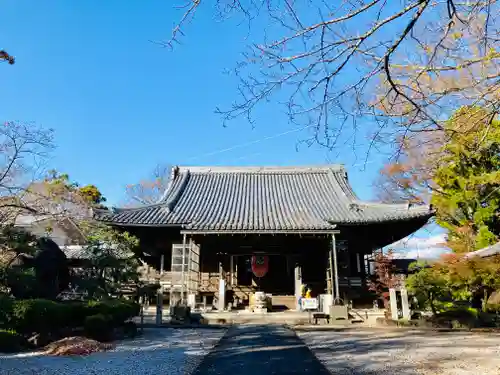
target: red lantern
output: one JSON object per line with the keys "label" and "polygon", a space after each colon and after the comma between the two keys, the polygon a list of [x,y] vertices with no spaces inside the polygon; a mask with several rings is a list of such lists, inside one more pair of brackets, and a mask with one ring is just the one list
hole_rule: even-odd
{"label": "red lantern", "polygon": [[266,275],[268,271],[269,267],[269,260],[268,256],[264,255],[254,255],[251,259],[251,265],[253,274],[257,277],[260,278]]}

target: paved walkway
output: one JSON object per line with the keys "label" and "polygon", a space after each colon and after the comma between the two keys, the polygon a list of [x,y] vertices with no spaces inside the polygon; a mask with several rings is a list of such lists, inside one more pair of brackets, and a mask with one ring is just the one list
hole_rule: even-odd
{"label": "paved walkway", "polygon": [[272,374],[276,375],[299,374],[330,375],[329,371],[324,367],[303,342],[293,331],[280,326],[272,326],[244,325],[230,328],[218,344],[203,360],[192,375],[265,375]]}

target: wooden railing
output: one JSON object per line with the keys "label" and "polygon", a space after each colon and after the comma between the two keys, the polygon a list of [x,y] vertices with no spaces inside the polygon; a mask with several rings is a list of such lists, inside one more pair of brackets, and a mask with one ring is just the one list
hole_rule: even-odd
{"label": "wooden railing", "polygon": [[364,280],[360,277],[339,277],[339,286],[342,287],[361,287],[365,284]]}

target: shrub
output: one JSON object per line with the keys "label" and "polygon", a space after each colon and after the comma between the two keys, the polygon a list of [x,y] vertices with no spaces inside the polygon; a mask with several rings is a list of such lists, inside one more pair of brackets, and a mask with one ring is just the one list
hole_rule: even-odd
{"label": "shrub", "polygon": [[479,313],[478,309],[472,308],[471,307],[459,306],[460,307],[455,307],[440,313],[439,316],[444,317],[459,319],[477,319],[479,314]]}
{"label": "shrub", "polygon": [[115,326],[121,325],[135,316],[139,315],[140,309],[140,305],[124,300],[108,300],[104,301],[85,301],[87,302],[78,301],[64,302],[60,303],[60,315],[64,317],[60,322],[68,327],[76,328],[77,327],[83,327],[87,317],[100,314],[109,317],[109,323]]}
{"label": "shrub", "polygon": [[73,328],[83,327],[85,322],[86,317],[95,314],[88,308],[88,304],[86,302],[78,301],[69,301],[60,303],[62,310],[62,315],[66,317],[63,322],[66,327]]}
{"label": "shrub", "polygon": [[132,338],[136,336],[137,336],[138,332],[137,325],[133,322],[131,321],[127,321],[129,322],[125,322],[123,326],[123,330],[125,337],[128,337]]}
{"label": "shrub", "polygon": [[7,326],[11,318],[12,314],[14,300],[6,294],[1,294],[0,292],[0,327],[4,327]]}
{"label": "shrub", "polygon": [[456,307],[449,310],[441,312],[432,318],[432,321],[438,326],[448,327],[453,328],[472,328],[477,327],[480,323],[478,310],[473,308],[467,307]]}
{"label": "shrub", "polygon": [[98,341],[107,341],[111,340],[112,336],[112,325],[110,324],[111,318],[110,316],[102,314],[97,314],[89,316],[85,319],[84,329],[85,335],[88,337]]}
{"label": "shrub", "polygon": [[16,352],[21,350],[28,346],[23,336],[12,330],[0,330],[0,352],[9,353]]}
{"label": "shrub", "polygon": [[128,301],[116,301],[111,304],[111,314],[115,323],[120,324],[129,320],[136,316],[138,316],[140,312],[140,305],[134,302]]}
{"label": "shrub", "polygon": [[11,326],[15,328],[17,332],[27,334],[45,332],[50,332],[56,330],[61,327],[61,323],[65,321],[64,312],[59,303],[53,301],[41,299],[29,299],[27,300],[18,300],[14,301],[13,305],[11,321]]}
{"label": "shrub", "polygon": [[88,314],[91,315],[100,314],[107,315],[111,317],[111,323],[116,326],[120,325],[129,320],[135,316],[139,315],[140,309],[140,305],[136,303],[130,301],[122,300],[108,300],[106,301],[92,301],[88,303]]}

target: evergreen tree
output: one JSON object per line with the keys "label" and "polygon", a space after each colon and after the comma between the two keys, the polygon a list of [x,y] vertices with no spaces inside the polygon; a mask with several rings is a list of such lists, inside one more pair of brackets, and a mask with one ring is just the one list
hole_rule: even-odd
{"label": "evergreen tree", "polygon": [[433,182],[436,187],[433,192],[431,202],[437,211],[437,223],[448,230],[448,238],[447,245],[454,251],[459,253],[477,250],[498,242],[500,233],[499,211],[500,201],[500,121],[494,119],[487,113],[480,108],[472,107],[464,107],[457,111],[446,124],[445,129],[447,142],[442,146],[439,160],[433,174]]}

